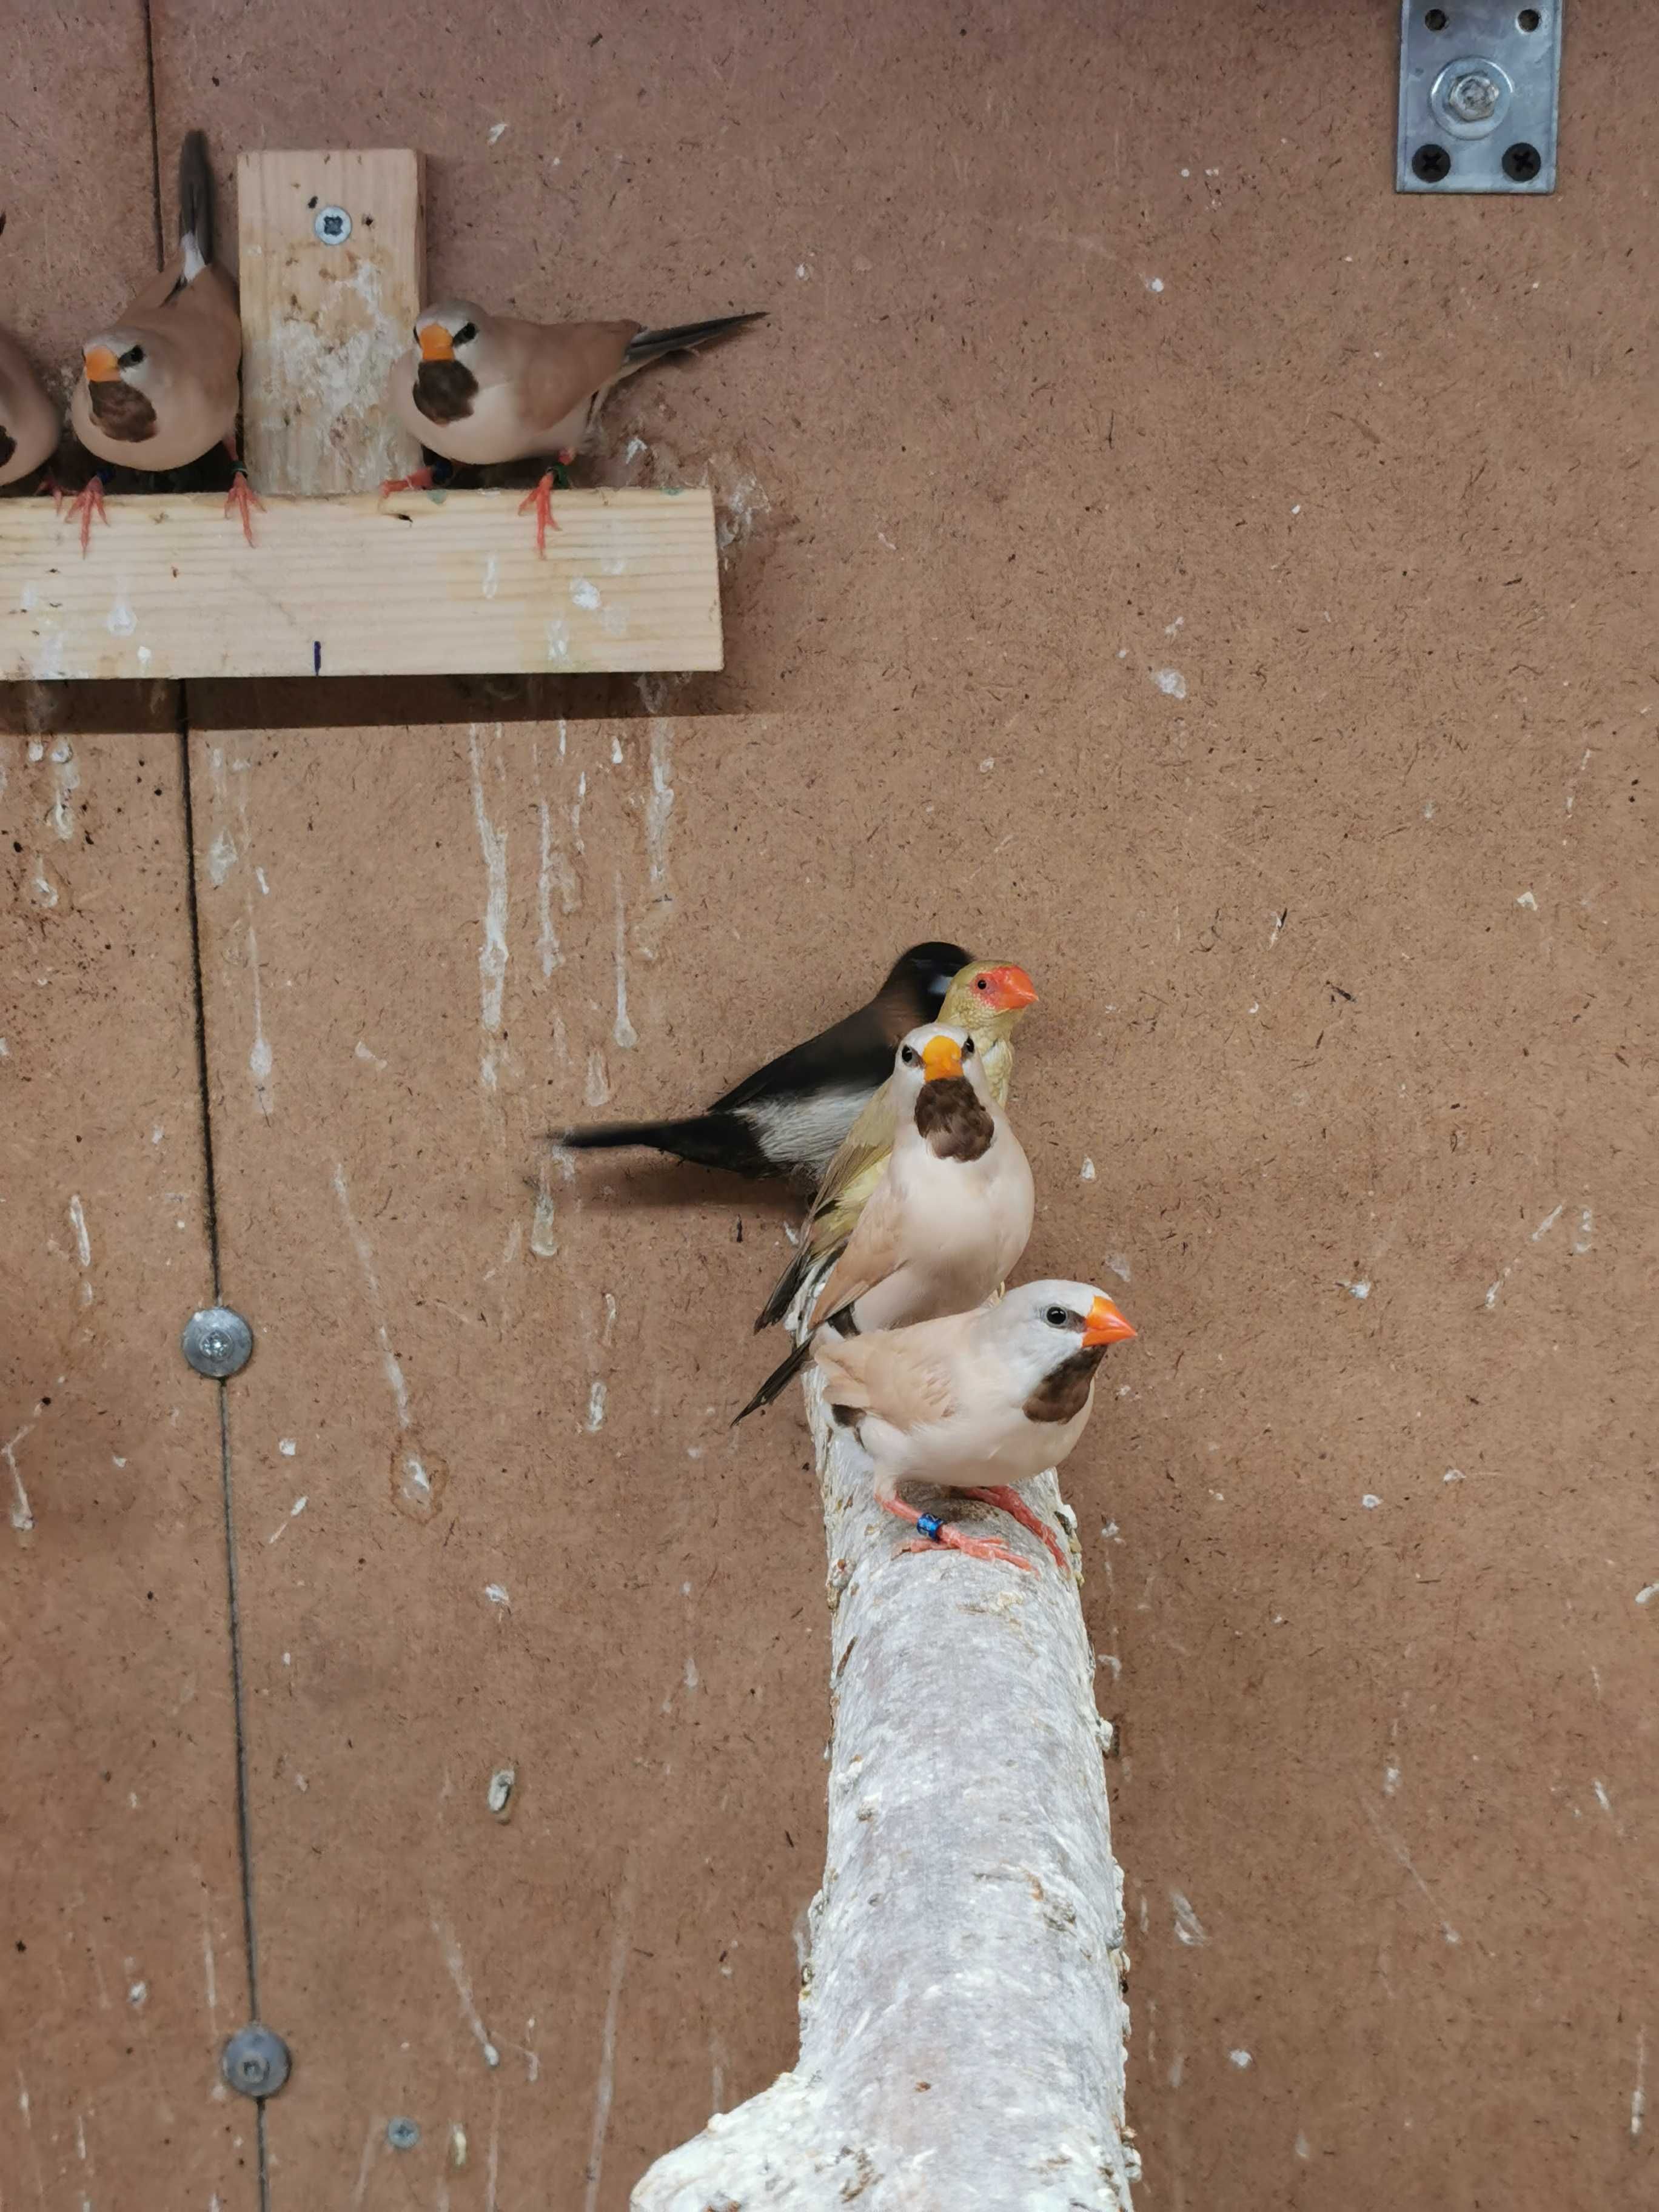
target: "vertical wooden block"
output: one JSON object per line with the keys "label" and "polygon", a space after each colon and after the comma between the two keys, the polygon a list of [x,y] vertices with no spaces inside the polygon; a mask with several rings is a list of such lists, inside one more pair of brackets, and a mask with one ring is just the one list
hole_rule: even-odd
{"label": "vertical wooden block", "polygon": [[238,165],[244,451],[257,490],[309,495],[369,490],[419,465],[421,450],[386,405],[384,386],[392,362],[410,343],[425,276],[422,158],[412,150],[243,153]]}

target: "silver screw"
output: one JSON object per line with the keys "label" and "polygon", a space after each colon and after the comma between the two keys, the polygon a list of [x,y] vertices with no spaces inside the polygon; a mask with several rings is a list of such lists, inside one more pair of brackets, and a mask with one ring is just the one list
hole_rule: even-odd
{"label": "silver screw", "polygon": [[405,2151],[414,2148],[420,2142],[421,2131],[418,2124],[410,2118],[402,2116],[393,2118],[388,2122],[386,2132],[387,2142],[394,2150]]}
{"label": "silver screw", "polygon": [[185,1326],[180,1342],[185,1360],[198,1374],[222,1380],[236,1373],[248,1362],[253,1346],[252,1332],[246,1320],[233,1310],[222,1306],[197,1310]]}
{"label": "silver screw", "polygon": [[349,240],[353,231],[352,219],[346,210],[336,205],[327,205],[318,210],[313,221],[314,234],[319,240],[329,245],[340,245]]}
{"label": "silver screw", "polygon": [[1483,70],[1472,70],[1456,78],[1444,96],[1447,108],[1459,121],[1472,124],[1486,121],[1493,115],[1502,98],[1503,88],[1493,76]]}
{"label": "silver screw", "polygon": [[228,2041],[222,2054],[221,2070],[228,2087],[256,2100],[274,2095],[288,2079],[291,2057],[283,2039],[257,2021],[235,2033]]}

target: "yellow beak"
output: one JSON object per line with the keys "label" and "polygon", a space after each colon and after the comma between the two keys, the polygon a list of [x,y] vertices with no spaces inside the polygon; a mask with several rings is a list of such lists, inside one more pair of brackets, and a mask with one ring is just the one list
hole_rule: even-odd
{"label": "yellow beak", "polygon": [[954,1039],[945,1036],[939,1036],[929,1040],[923,1048],[921,1057],[925,1079],[930,1082],[961,1077],[963,1071],[962,1050]]}
{"label": "yellow beak", "polygon": [[1081,1343],[1086,1347],[1108,1345],[1116,1341],[1134,1338],[1137,1333],[1109,1297],[1099,1294],[1093,1299],[1086,1319]]}
{"label": "yellow beak", "polygon": [[423,325],[419,333],[420,351],[424,361],[449,361],[453,359],[453,346],[452,336],[447,328],[439,322]]}
{"label": "yellow beak", "polygon": [[87,349],[84,356],[85,371],[88,381],[106,381],[118,378],[118,366],[116,356],[111,349],[99,344]]}

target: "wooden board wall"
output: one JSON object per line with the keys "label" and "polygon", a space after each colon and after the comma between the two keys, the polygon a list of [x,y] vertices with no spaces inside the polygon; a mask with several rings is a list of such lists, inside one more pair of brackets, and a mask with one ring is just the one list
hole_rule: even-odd
{"label": "wooden board wall", "polygon": [[[224,178],[246,145],[410,143],[427,151],[432,283],[520,312],[670,318],[763,306],[768,324],[618,396],[599,478],[713,485],[726,557],[725,673],[602,687],[333,689],[191,687],[194,862],[224,1279],[261,1338],[229,1398],[263,2002],[295,2047],[295,2081],[269,2111],[271,2204],[618,2207],[648,2158],[789,2060],[798,1915],[819,1871],[824,1706],[820,1537],[794,1409],[726,1431],[764,1357],[746,1322],[786,1250],[781,1209],[742,1189],[587,1163],[538,1211],[535,1133],[594,1104],[643,1114],[700,1098],[864,990],[894,947],[938,930],[1026,962],[1042,989],[1017,1087],[1042,1206],[1030,1267],[1104,1274],[1142,1332],[1073,1467],[1133,1929],[1131,2103],[1153,2204],[1181,2212],[1642,2206],[1653,2197],[1656,1509],[1652,1474],[1652,309],[1643,284],[1659,35],[1631,3],[1568,27],[1560,193],[1547,202],[1399,200],[1392,192],[1393,9],[740,8],[561,21],[516,7],[463,31],[410,1],[382,33],[407,73],[228,6],[155,15],[160,143],[204,125]],[[62,274],[12,199],[6,314],[64,337]],[[76,1060],[33,1001],[14,1017],[79,1092],[136,1081],[117,1047]],[[46,2073],[82,2079],[92,2030],[45,1990]],[[157,1898],[151,1939],[199,1972],[198,1928]],[[165,1361],[183,1285],[129,1322]],[[23,1121],[49,1211],[62,1130]],[[117,843],[100,895],[135,913],[137,859]],[[21,1240],[30,1286],[59,1282],[44,1229]],[[144,246],[112,233],[98,313]],[[219,2108],[195,2118],[191,2172],[211,2172]],[[185,963],[172,1007],[176,1065],[195,1014]],[[228,1808],[222,1744],[191,1784]],[[64,1706],[38,1628],[36,1703]],[[512,1765],[511,1818],[489,1817],[489,1775]]]}

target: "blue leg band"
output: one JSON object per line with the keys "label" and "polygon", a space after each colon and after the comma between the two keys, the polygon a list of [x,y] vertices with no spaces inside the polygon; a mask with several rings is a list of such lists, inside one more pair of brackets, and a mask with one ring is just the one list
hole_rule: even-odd
{"label": "blue leg band", "polygon": [[939,1541],[943,1523],[939,1517],[927,1513],[919,1514],[915,1525],[919,1534],[926,1538]]}

